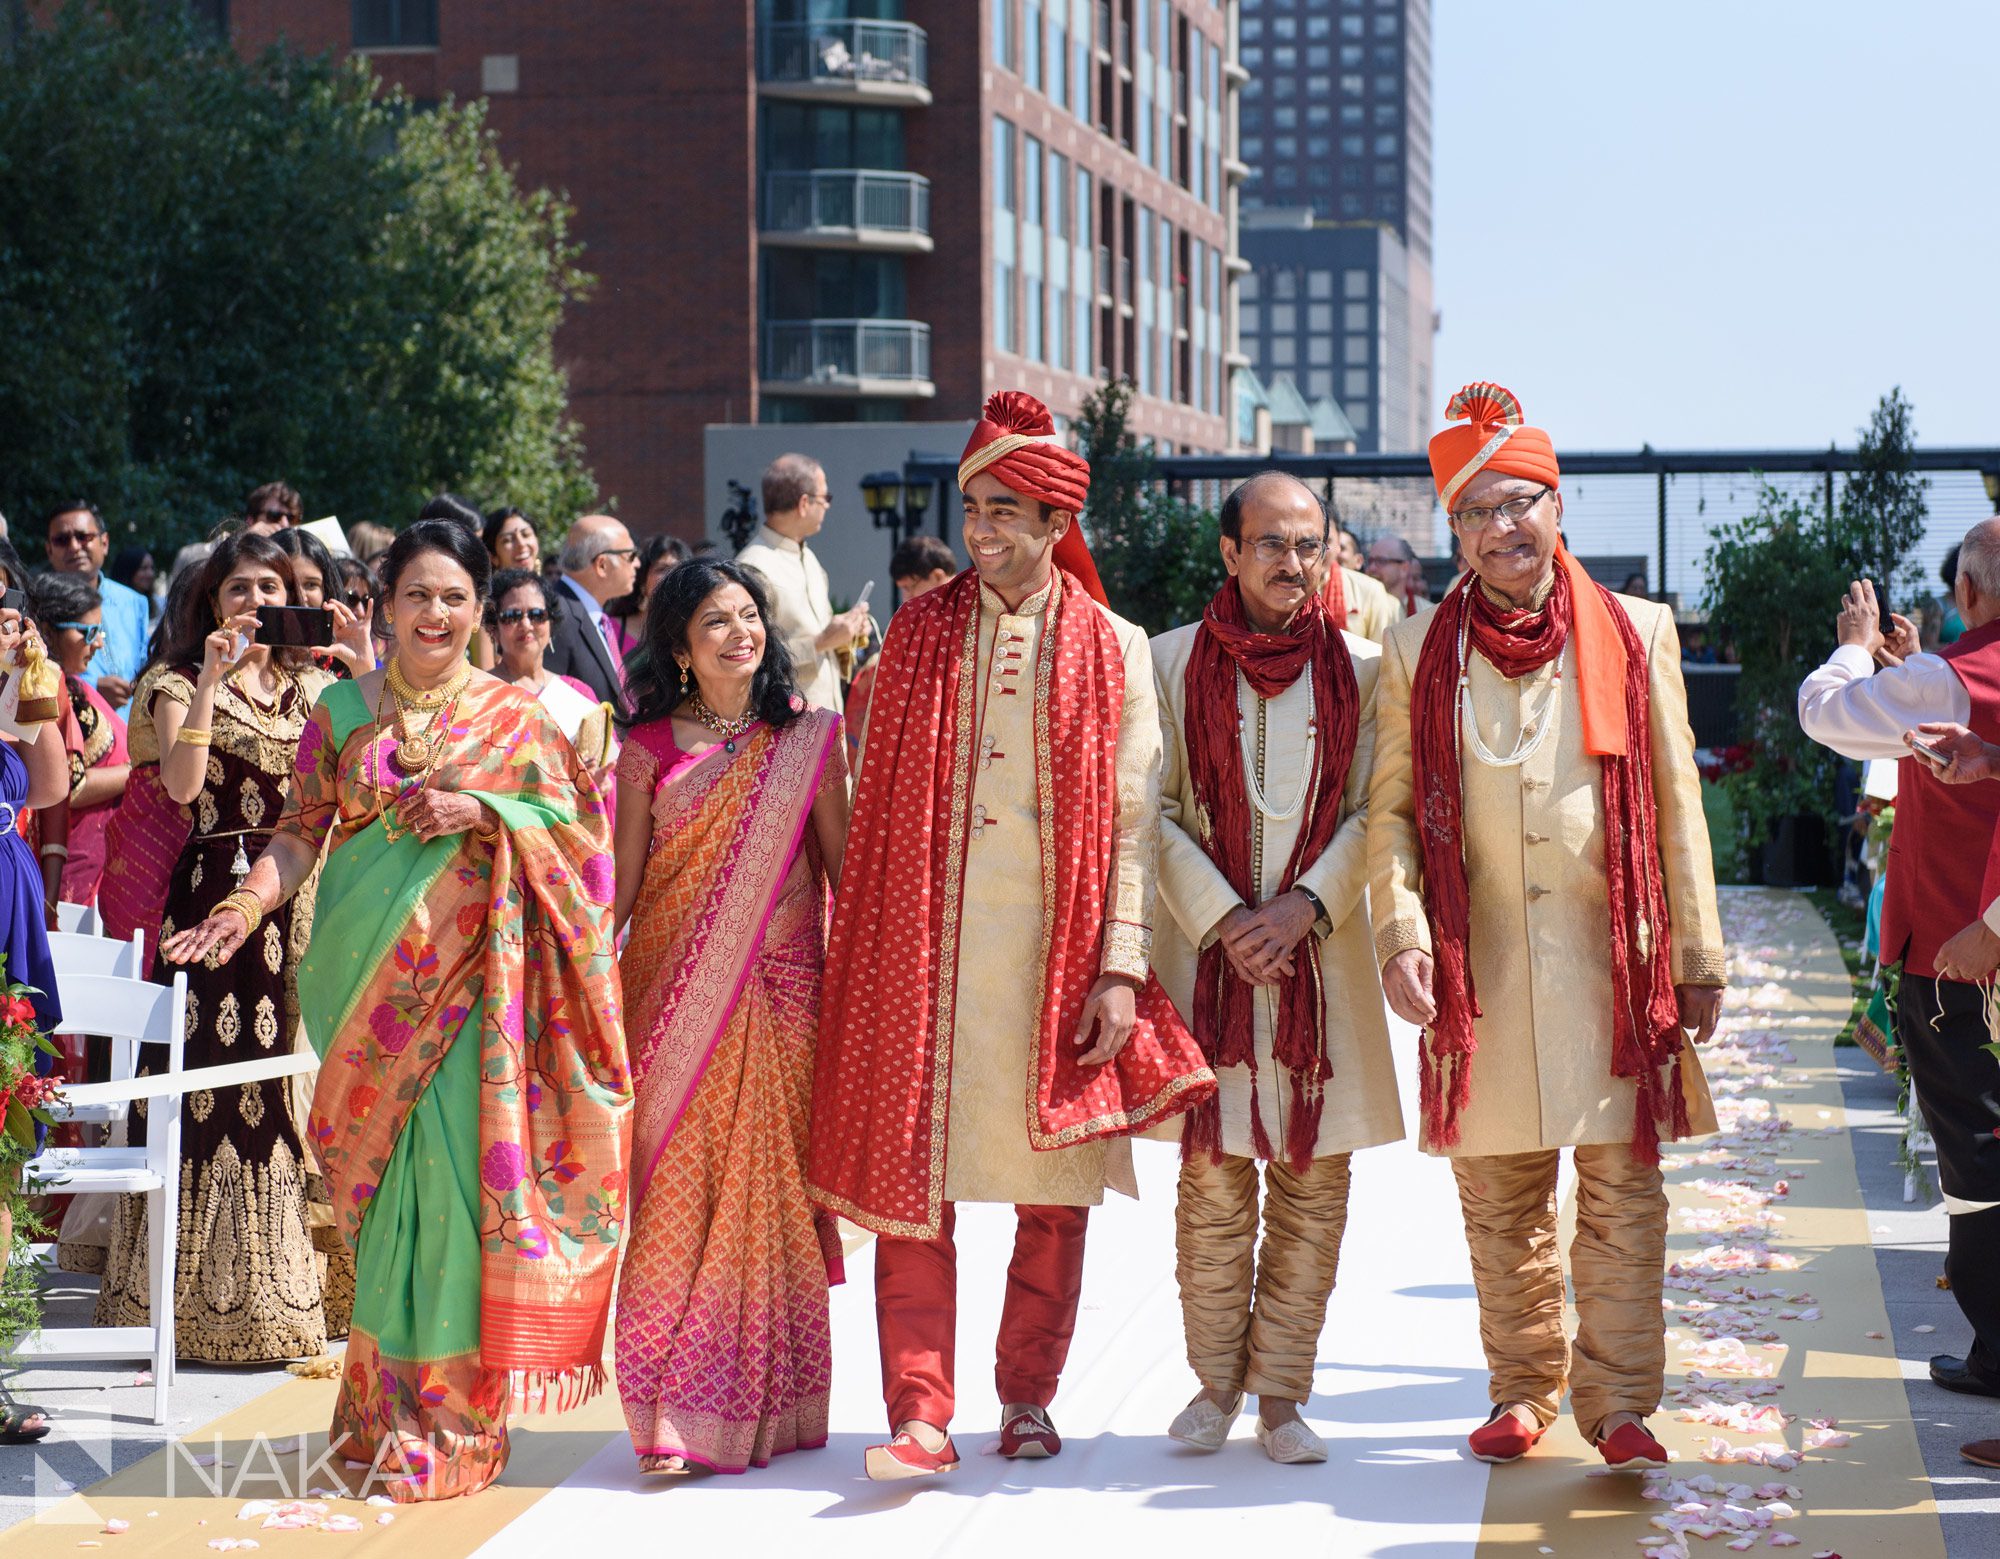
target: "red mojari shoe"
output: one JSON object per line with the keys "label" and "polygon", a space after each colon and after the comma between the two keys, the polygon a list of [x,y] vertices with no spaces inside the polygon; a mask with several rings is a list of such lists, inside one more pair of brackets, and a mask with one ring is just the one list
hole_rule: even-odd
{"label": "red mojari shoe", "polygon": [[1662,1469],[1668,1465],[1668,1457],[1665,1449],[1640,1422],[1626,1422],[1596,1442],[1606,1465],[1616,1471]]}
{"label": "red mojari shoe", "polygon": [[1545,1428],[1528,1426],[1509,1410],[1511,1403],[1496,1406],[1488,1420],[1468,1437],[1468,1447],[1475,1460],[1493,1464],[1503,1464],[1518,1460],[1537,1444],[1546,1432]]}
{"label": "red mojari shoe", "polygon": [[1062,1442],[1044,1408],[1030,1405],[1022,1407],[1005,1420],[1001,1429],[999,1455],[1011,1459],[1039,1459],[1052,1457],[1060,1453]]}
{"label": "red mojari shoe", "polygon": [[959,1465],[958,1455],[948,1435],[939,1451],[928,1450],[910,1431],[896,1433],[890,1442],[868,1448],[865,1454],[866,1475],[872,1481],[895,1481],[940,1475],[955,1470]]}

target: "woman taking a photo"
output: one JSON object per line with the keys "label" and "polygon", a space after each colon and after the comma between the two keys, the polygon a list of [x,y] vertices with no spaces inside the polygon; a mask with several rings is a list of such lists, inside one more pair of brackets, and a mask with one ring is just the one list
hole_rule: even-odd
{"label": "woman taking a photo", "polygon": [[601,787],[608,777],[606,771],[615,749],[610,707],[596,700],[582,682],[549,672],[544,660],[554,626],[567,609],[558,592],[549,592],[540,574],[510,568],[495,575],[485,621],[498,649],[497,676],[539,698]]}
{"label": "woman taking a photo", "polygon": [[317,934],[299,972],[306,1027],[322,1061],[309,1130],[358,1273],[358,1299],[331,1434],[348,1436],[348,1458],[373,1461],[399,1501],[447,1498],[483,1489],[507,1464],[509,1411],[571,1408],[601,1388],[603,1344],[623,1215],[630,1103],[611,930],[612,871],[603,800],[544,707],[527,692],[475,671],[465,656],[487,589],[491,563],[477,534],[454,523],[419,522],[401,535],[382,562],[383,612],[397,647],[385,667],[327,689],[304,732],[284,822],[243,883],[162,949],[176,963],[252,962],[266,922],[296,892],[331,843],[318,885]]}
{"label": "woman taking a photo", "polygon": [[767,632],[763,585],[734,563],[690,562],[673,571],[655,594],[628,684],[637,714],[618,766],[617,921],[633,927],[623,958],[628,1036],[639,1086],[631,1169],[635,1221],[616,1306],[616,1373],[628,1426],[644,1472],[675,1475],[694,1465],[735,1473],[826,1440],[830,1375],[829,1284],[840,1276],[836,1222],[807,1202],[804,1169],[829,888],[839,869],[848,823],[845,754],[838,717],[797,698],[784,646]]}
{"label": "woman taking a photo", "polygon": [[[165,953],[177,927],[198,924],[218,897],[239,886],[279,822],[298,744],[316,698],[331,678],[297,651],[276,651],[255,642],[259,607],[295,604],[292,557],[269,535],[243,530],[220,543],[204,565],[201,609],[185,612],[159,653],[162,674],[139,685],[158,744],[160,786],[192,819],[169,879],[153,980],[168,984],[175,969]],[[283,1079],[189,1094],[182,1108],[182,1192],[175,1295],[176,1348],[181,1359],[215,1363],[261,1362],[319,1355],[344,1330],[352,1293],[351,1267],[324,1259],[313,1243],[307,1208],[310,1165],[289,1108]],[[199,1068],[290,1050],[300,1011],[288,910],[264,922],[253,955],[229,970],[202,963],[188,970],[186,1065]],[[146,1325],[149,1319],[147,1214],[143,1197],[120,1198],[95,1313],[100,1326]],[[149,1123],[135,1110],[129,1129],[136,1145]]]}

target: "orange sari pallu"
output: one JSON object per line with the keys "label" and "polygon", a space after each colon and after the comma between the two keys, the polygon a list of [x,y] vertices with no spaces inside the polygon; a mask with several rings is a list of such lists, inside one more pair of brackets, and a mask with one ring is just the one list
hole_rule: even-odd
{"label": "orange sari pallu", "polygon": [[774,1454],[825,1444],[831,1371],[828,1284],[840,1278],[835,1220],[814,1210],[805,1193],[804,1162],[826,927],[826,878],[810,838],[810,812],[823,787],[847,781],[839,718],[811,709],[779,730],[760,724],[733,743],[682,754],[666,719],[633,729],[619,761],[619,777],[651,797],[652,836],[623,961],[637,1096],[632,1168],[634,1221],[616,1303],[614,1364],[634,1449],[644,1458],[676,1456],[723,1473],[766,1465]]}

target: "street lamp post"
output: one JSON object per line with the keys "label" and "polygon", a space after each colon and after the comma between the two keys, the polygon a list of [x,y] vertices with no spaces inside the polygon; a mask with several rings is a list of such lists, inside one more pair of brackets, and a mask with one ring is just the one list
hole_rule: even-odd
{"label": "street lamp post", "polygon": [[928,481],[905,482],[902,474],[894,471],[879,471],[864,477],[861,484],[864,503],[875,527],[889,533],[892,560],[902,541],[914,537],[921,527],[932,497],[933,484]]}

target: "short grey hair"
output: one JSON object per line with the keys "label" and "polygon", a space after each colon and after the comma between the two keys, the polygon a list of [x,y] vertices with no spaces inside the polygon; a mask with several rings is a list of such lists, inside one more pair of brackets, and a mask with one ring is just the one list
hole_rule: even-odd
{"label": "short grey hair", "polygon": [[1981,596],[1991,600],[2000,600],[2000,514],[1973,525],[1960,544],[1958,559],[1959,576],[1969,579],[1972,586]]}
{"label": "short grey hair", "polygon": [[561,571],[567,574],[580,576],[600,554],[613,548],[614,540],[607,527],[574,525],[566,534],[560,548],[558,561]]}
{"label": "short grey hair", "polygon": [[785,453],[777,457],[767,468],[761,480],[761,493],[765,515],[788,513],[797,509],[806,496],[811,494],[824,476],[823,466],[810,456],[797,453]]}

